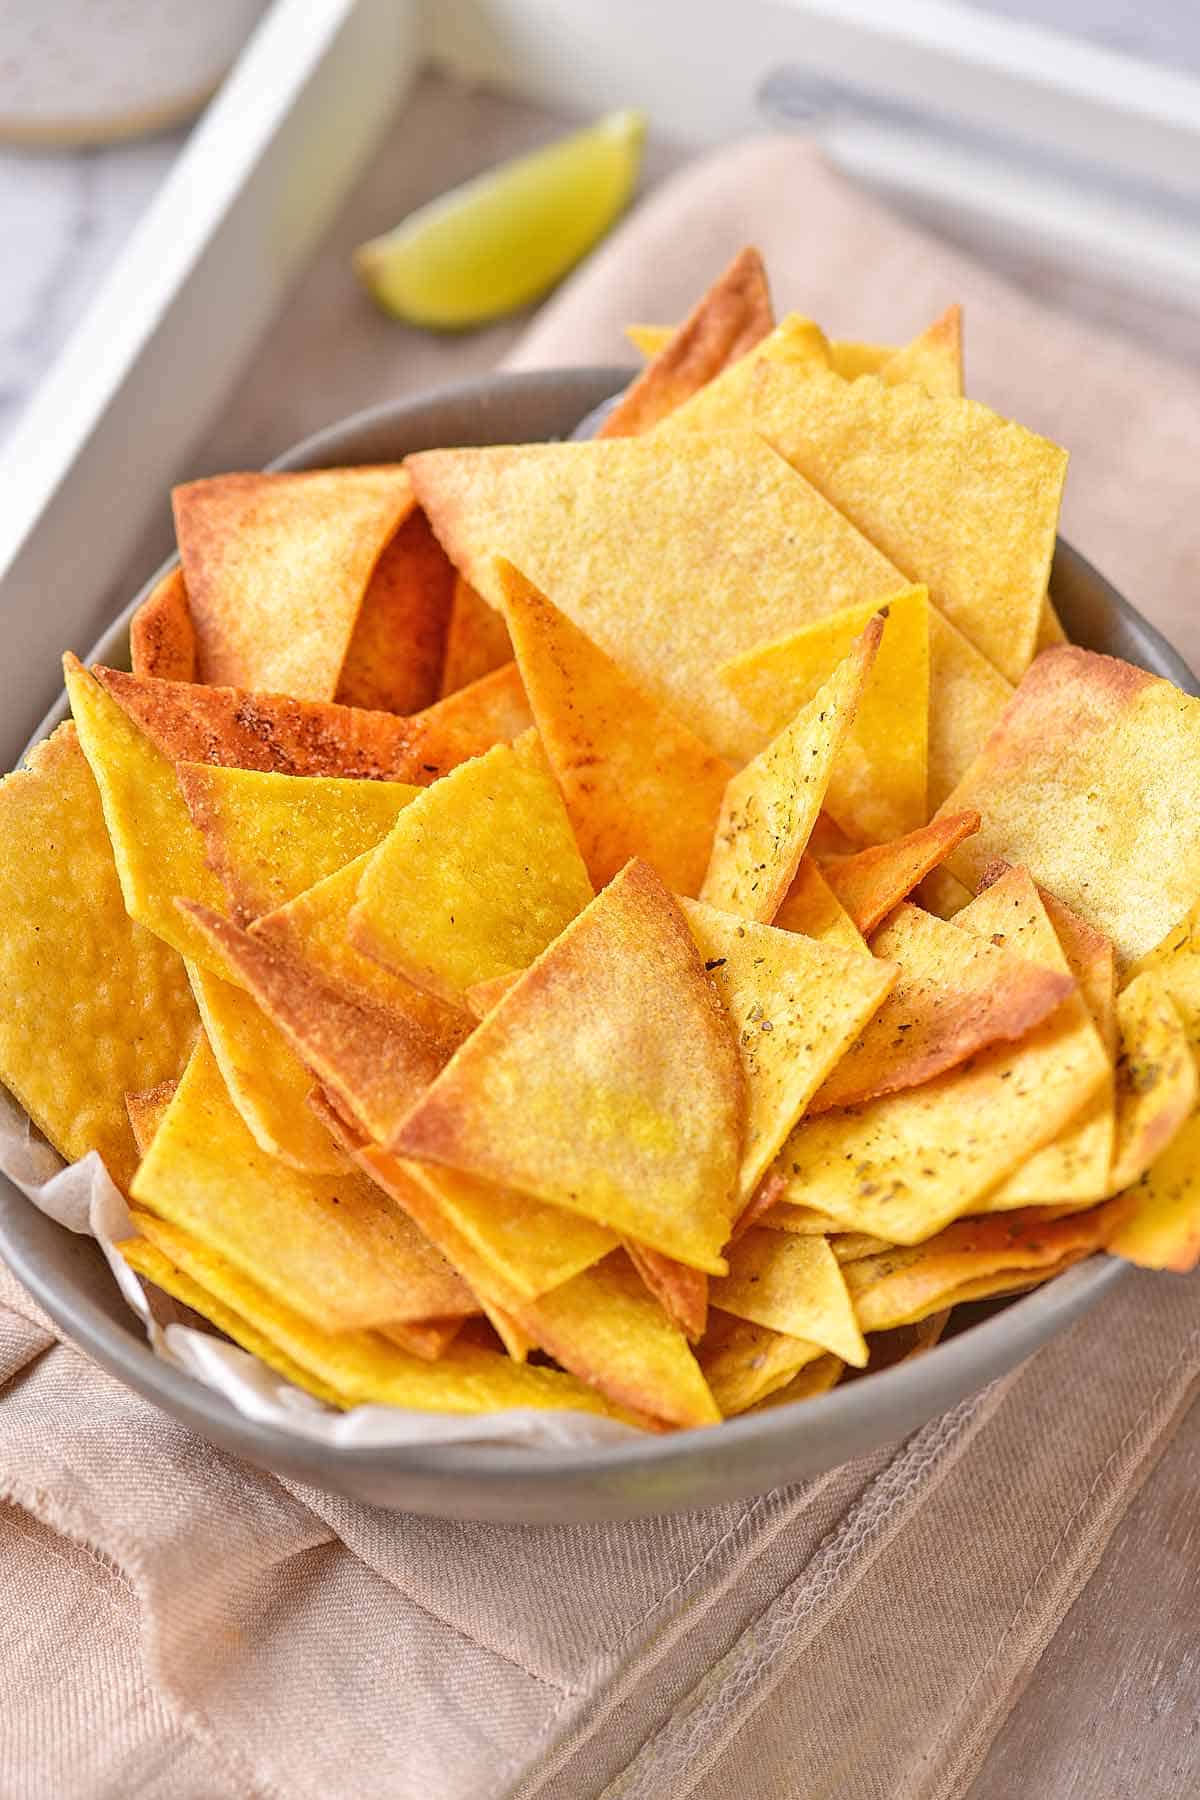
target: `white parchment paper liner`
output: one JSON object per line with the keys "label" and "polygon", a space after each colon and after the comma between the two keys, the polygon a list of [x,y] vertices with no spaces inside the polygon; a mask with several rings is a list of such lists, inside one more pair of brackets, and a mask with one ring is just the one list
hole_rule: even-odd
{"label": "white parchment paper liner", "polygon": [[301,1391],[239,1347],[180,1321],[184,1310],[154,1292],[154,1301],[114,1245],[133,1234],[126,1205],[96,1152],[68,1166],[35,1131],[26,1114],[0,1088],[0,1169],[39,1210],[70,1230],[97,1239],[123,1297],[142,1322],[155,1353],[220,1394],[247,1417],[329,1445],[395,1447],[418,1444],[499,1444],[537,1449],[578,1449],[635,1441],[645,1435],[630,1425],[583,1412],[522,1409],[483,1415],[455,1415],[368,1405],[338,1413]]}

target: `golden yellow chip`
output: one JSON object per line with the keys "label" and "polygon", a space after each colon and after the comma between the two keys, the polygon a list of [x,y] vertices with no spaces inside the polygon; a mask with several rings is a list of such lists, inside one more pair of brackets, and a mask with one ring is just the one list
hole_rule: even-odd
{"label": "golden yellow chip", "polygon": [[444,1003],[414,988],[410,982],[354,948],[349,939],[349,918],[357,900],[359,883],[373,854],[370,850],[279,908],[258,918],[249,928],[251,936],[271,943],[353,994],[407,1010],[424,1003],[433,1023],[444,1013]]}
{"label": "golden yellow chip", "polygon": [[912,581],[926,584],[931,600],[1009,680],[1019,680],[1031,661],[1052,560],[1067,457],[1059,447],[968,399],[930,395],[912,383],[890,387],[872,377],[848,383],[831,372],[764,361],[758,373],[755,427]]}
{"label": "golden yellow chip", "polygon": [[729,1274],[710,1283],[713,1306],[792,1337],[805,1339],[861,1368],[867,1362],[867,1352],[841,1269],[824,1237],[804,1237],[757,1227],[745,1232],[729,1250]]}
{"label": "golden yellow chip", "polygon": [[420,509],[415,508],[399,526],[379,557],[367,586],[341,666],[334,699],[343,705],[406,714],[417,713],[438,700],[456,574]]}
{"label": "golden yellow chip", "polygon": [[450,613],[439,693],[446,697],[511,663],[513,652],[503,617],[469,585],[461,575],[456,575]]}
{"label": "golden yellow chip", "polygon": [[0,1078],[56,1149],[70,1162],[96,1149],[117,1185],[126,1187],[138,1159],[125,1104],[126,1092],[150,1087],[180,1074],[197,1029],[196,1013],[179,957],[126,913],[98,791],[73,725],[65,724],[30,752],[25,767],[0,781],[0,906],[4,921],[0,956]]}
{"label": "golden yellow chip", "polygon": [[830,948],[802,935],[747,921],[704,904],[681,901],[686,920],[733,1028],[743,1066],[747,1101],[738,1184],[739,1211],[747,1203],[798,1117],[888,995],[900,972],[895,963]]}
{"label": "golden yellow chip", "polygon": [[592,883],[601,888],[634,855],[648,861],[674,891],[694,896],[703,879],[724,791],[733,769],[623,671],[511,565],[501,561],[498,576],[516,656],[546,755],[558,784]]}
{"label": "golden yellow chip", "polygon": [[1014,688],[955,626],[933,606],[929,607],[930,709],[928,732],[928,803],[931,810],[941,806],[972,764],[1014,692]]}
{"label": "golden yellow chip", "polygon": [[883,367],[898,353],[897,347],[870,342],[832,339],[829,344],[831,366],[844,380],[852,381],[863,375],[881,375]]}
{"label": "golden yellow chip", "polygon": [[667,1317],[693,1344],[698,1343],[705,1331],[708,1309],[708,1276],[631,1239],[625,1239],[622,1246],[646,1289],[658,1302]]}
{"label": "golden yellow chip", "polygon": [[125,1095],[125,1105],[139,1158],[145,1154],[178,1086],[178,1080],[173,1078],[160,1082],[150,1089],[130,1092]]}
{"label": "golden yellow chip", "polygon": [[422,789],[406,783],[323,777],[303,777],[184,762],[176,772],[192,820],[203,836],[207,861],[221,879],[236,915],[243,923],[280,906],[382,841],[403,809]]}
{"label": "golden yellow chip", "polygon": [[712,1308],[708,1328],[696,1356],[721,1414],[728,1418],[746,1411],[791,1381],[799,1371],[822,1357],[820,1346]]}
{"label": "golden yellow chip", "polygon": [[[828,367],[829,347],[819,327],[812,320],[791,313],[741,358],[733,362],[669,414],[656,429],[656,436],[663,442],[673,442],[681,435],[752,427],[756,387],[756,368],[762,360],[783,360],[795,365]],[[640,379],[649,379],[653,364]]]}
{"label": "golden yellow chip", "polygon": [[963,393],[962,332],[961,306],[951,305],[924,332],[888,357],[877,370],[880,378],[887,386],[913,382],[932,396],[961,397]]}
{"label": "golden yellow chip", "polygon": [[409,1115],[393,1142],[399,1155],[456,1168],[568,1208],[700,1270],[723,1273],[721,1254],[733,1216],[744,1100],[743,1079],[733,1034],[678,905],[647,865],[634,862],[603,890],[486,1016]]}
{"label": "golden yellow chip", "polygon": [[824,804],[837,823],[859,843],[882,842],[902,835],[925,824],[929,701],[929,607],[924,587],[903,590],[878,607],[873,602],[846,609],[803,627],[790,636],[741,655],[722,667],[721,676],[747,711],[772,737],[814,696],[879,611],[886,621],[875,660],[863,689],[854,719],[835,759]]}
{"label": "golden yellow chip", "polygon": [[323,1176],[302,1174],[261,1151],[234,1107],[206,1039],[201,1037],[172,1103],[130,1185],[136,1203],[196,1236],[281,1301],[328,1331],[469,1314],[478,1308],[467,1287],[394,1204],[358,1170]]}
{"label": "golden yellow chip", "polygon": [[227,904],[222,884],[205,860],[204,841],[190,819],[173,766],[73,656],[64,657],[65,682],[82,747],[96,779],[126,909],[130,916],[184,956],[221,974],[226,972],[206,940],[193,929],[174,904],[177,895],[197,900],[222,911]]}
{"label": "golden yellow chip", "polygon": [[1115,1137],[1109,1188],[1117,1194],[1140,1179],[1170,1145],[1197,1107],[1198,1076],[1184,1024],[1161,976],[1148,969],[1130,981],[1116,1002],[1121,1052],[1116,1066]]}
{"label": "golden yellow chip", "polygon": [[677,327],[668,325],[633,324],[625,327],[625,335],[632,344],[647,359],[657,355],[666,345],[675,333]]}
{"label": "golden yellow chip", "polygon": [[986,745],[941,810],[977,807],[983,819],[979,833],[950,857],[949,869],[971,888],[995,857],[1026,865],[1036,880],[1115,943],[1119,963],[1124,967],[1151,951],[1191,909],[1200,890],[1200,701],[1131,665],[1072,646],[1044,652],[1020,685]]}
{"label": "golden yellow chip", "polygon": [[1044,650],[1067,644],[1069,640],[1049,594],[1044,598],[1039,621],[1038,635],[1035,646],[1035,656]]}
{"label": "golden yellow chip", "polygon": [[709,865],[699,896],[707,903],[752,920],[770,923],[786,898],[824,800],[832,768],[849,731],[880,642],[884,621],[875,615],[851,649],[793,719],[726,787]]}
{"label": "golden yellow chip", "polygon": [[859,931],[869,937],[892,910],[965,838],[978,829],[979,814],[969,811],[943,815],[902,838],[845,857],[829,859],[824,868],[826,879]]}
{"label": "golden yellow chip", "polygon": [[196,645],[182,569],[175,565],[157,584],[134,614],[130,624],[131,667],[136,675],[188,682],[195,680]]}
{"label": "golden yellow chip", "polygon": [[757,1218],[749,1222],[767,1224],[773,1229],[789,1231],[798,1236],[827,1236],[833,1246],[837,1239],[850,1235],[865,1236],[870,1234],[850,1234],[840,1231],[837,1220],[815,1208],[772,1197],[785,1186],[772,1175],[769,1183],[765,1181],[756,1202],[761,1196],[762,1206]]}
{"label": "golden yellow chip", "polygon": [[363,874],[349,929],[353,945],[422,987],[454,1004],[473,983],[528,965],[590,901],[592,890],[562,799],[535,733],[510,746],[499,746],[449,774],[404,811]]}
{"label": "golden yellow chip", "polygon": [[1122,1198],[1131,1208],[1108,1244],[1112,1253],[1143,1267],[1189,1273],[1200,1261],[1200,1112],[1194,1110],[1166,1148]]}
{"label": "golden yellow chip", "polygon": [[762,1411],[816,1397],[829,1391],[839,1383],[846,1366],[843,1360],[830,1354],[826,1353],[807,1365],[785,1385],[775,1390],[757,1403],[751,1410]]}
{"label": "golden yellow chip", "polygon": [[811,853],[806,853],[801,859],[789,890],[772,923],[778,928],[800,933],[851,954],[867,954],[866,942],[828,883]]}
{"label": "golden yellow chip", "polygon": [[399,465],[283,474],[253,473],[219,476],[177,487],[173,495],[176,530],[196,639],[198,678],[202,683],[260,689],[316,700],[332,700],[366,588],[382,550],[414,505],[410,481]]}
{"label": "golden yellow chip", "polygon": [[205,1031],[231,1099],[260,1148],[300,1171],[329,1175],[345,1168],[345,1160],[307,1103],[314,1078],[250,994],[193,963],[187,969]]}
{"label": "golden yellow chip", "polygon": [[[1115,1062],[1118,1052],[1116,955],[1112,940],[1091,926],[1046,889],[1039,887],[1038,892],[1071,973],[1075,979],[1111,1060]],[[991,869],[984,874],[984,886],[996,877]],[[994,867],[996,875],[1002,871],[998,862]]]}
{"label": "golden yellow chip", "polygon": [[762,736],[718,677],[718,668],[734,655],[847,605],[895,593],[905,580],[857,531],[756,434],[745,430],[715,434],[684,433],[666,455],[658,435],[600,442],[436,451],[412,456],[408,465],[434,528],[461,573],[493,604],[501,605],[493,559],[502,554],[638,682],[716,751],[734,761],[757,752]]}

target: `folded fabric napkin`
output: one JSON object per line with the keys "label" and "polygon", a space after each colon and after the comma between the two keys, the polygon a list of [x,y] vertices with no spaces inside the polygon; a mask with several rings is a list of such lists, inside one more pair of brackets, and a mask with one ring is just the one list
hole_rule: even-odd
{"label": "folded fabric napkin", "polygon": [[[684,1800],[834,1800],[1195,1792],[1194,1690],[1172,1665],[1187,1644],[1186,1554],[1169,1537],[1145,1550],[1131,1530],[1114,1571],[1105,1551],[1143,1489],[1165,1507],[1154,1470],[1193,1450],[1187,1412],[1200,1374],[1200,1280],[1128,1274],[1110,1302],[1021,1368],[901,1444],[810,1484],[711,1512],[615,1525],[503,1528],[392,1515],[278,1480],[219,1453],[89,1364],[0,1272],[0,1532],[6,1578],[0,1792],[13,1796],[341,1797],[363,1800]],[[621,361],[620,324],[677,317],[742,241],[760,243],[784,303],[810,311],[845,335],[904,337],[956,298],[967,304],[969,389],[1064,442],[1073,454],[1066,533],[1194,658],[1200,651],[1189,583],[1200,553],[1191,488],[1200,458],[1200,383],[1180,370],[1024,299],[846,186],[801,142],[767,139],[700,159],[656,192],[543,311],[513,362]],[[345,337],[330,332],[331,264],[307,277],[313,360],[325,357],[324,411],[339,412],[325,345],[353,343],[354,301],[347,291]],[[259,460],[286,435],[262,415],[262,370],[223,439],[260,435]],[[1112,1638],[1090,1598],[1126,1566],[1138,1568]],[[281,330],[295,355],[303,291]],[[1119,1776],[1129,1756],[1159,1784]],[[1140,1653],[1145,1683],[1120,1679]],[[1039,1697],[1038,1664],[1056,1671]]]}

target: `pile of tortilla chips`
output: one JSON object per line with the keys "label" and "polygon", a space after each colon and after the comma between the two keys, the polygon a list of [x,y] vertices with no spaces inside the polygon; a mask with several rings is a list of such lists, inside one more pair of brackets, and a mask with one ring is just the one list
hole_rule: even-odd
{"label": "pile of tortilla chips", "polygon": [[677,330],[637,328],[648,362],[593,441],[424,451],[401,465],[200,480],[175,492],[180,560],[134,619],[132,672],[65,662],[72,717],[0,786],[0,1077],[65,1158],[97,1149],[131,1206],[127,1262],[266,1365],[326,1403],[480,1414],[521,1407],[583,1410],[663,1431],[803,1398],[932,1346],[959,1303],[1027,1290],[1097,1249],[1180,1271],[1200,1261],[1200,702],[1138,669],[1066,644],[1048,593],[1066,454],[963,394],[958,308],[900,347],[831,340],[808,318],[775,317],[758,255],[744,251]]}

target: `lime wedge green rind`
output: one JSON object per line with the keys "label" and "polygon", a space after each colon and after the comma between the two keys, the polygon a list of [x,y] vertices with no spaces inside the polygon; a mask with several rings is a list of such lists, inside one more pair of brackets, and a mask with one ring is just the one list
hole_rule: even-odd
{"label": "lime wedge green rind", "polygon": [[562,278],[609,229],[630,199],[638,174],[645,131],[645,116],[631,110],[610,114],[588,128],[483,175],[413,213],[395,229],[358,247],[354,260],[357,273],[374,298],[389,313],[412,324],[450,330],[482,324],[537,300]]}

